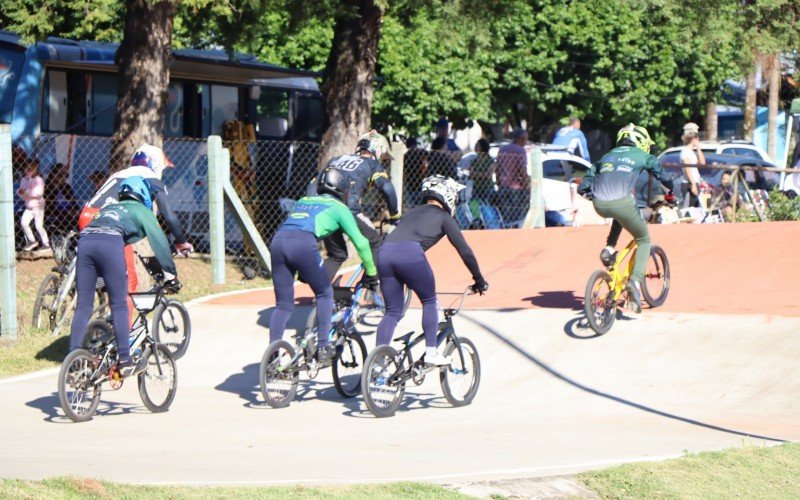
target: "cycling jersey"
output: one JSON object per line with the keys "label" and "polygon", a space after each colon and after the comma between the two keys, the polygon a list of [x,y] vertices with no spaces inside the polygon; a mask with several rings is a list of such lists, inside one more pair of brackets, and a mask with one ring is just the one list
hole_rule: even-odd
{"label": "cycling jersey", "polygon": [[134,200],[122,200],[122,201],[104,206],[81,234],[108,234],[122,236],[124,243],[128,245],[147,237],[156,258],[164,271],[176,276],[176,270],[168,242],[163,232],[160,228],[154,214],[138,201]]}
{"label": "cycling jersey", "polygon": [[454,218],[438,206],[430,204],[422,204],[408,211],[398,223],[396,229],[385,238],[385,243],[397,243],[411,241],[419,243],[423,250],[426,251],[438,242],[445,234],[457,251],[476,282],[483,280],[475,255],[467,243]]}
{"label": "cycling jersey", "polygon": [[631,195],[637,179],[643,170],[648,170],[660,181],[662,171],[657,158],[634,146],[620,146],[613,149],[605,155],[588,170],[579,187],[577,192],[584,192],[590,188],[593,195],[596,199],[607,201],[620,199]]}
{"label": "cycling jersey", "polygon": [[312,233],[317,240],[323,239],[329,235],[341,229],[345,232],[353,243],[365,267],[367,275],[373,276],[377,273],[368,240],[361,233],[358,227],[354,216],[347,206],[331,195],[324,194],[317,196],[310,196],[302,198],[298,201],[288,218],[281,226],[278,231],[302,231]]}
{"label": "cycling jersey", "polygon": [[118,202],[118,193],[120,184],[129,177],[140,176],[147,180],[154,202],[157,207],[176,243],[181,244],[187,241],[179,220],[171,206],[166,185],[152,170],[146,167],[133,166],[122,170],[112,175],[86,204],[83,208],[79,218],[79,229],[83,229],[88,224],[101,208],[110,203]]}
{"label": "cycling jersey", "polygon": [[[381,162],[372,158],[354,154],[348,154],[332,158],[326,166],[334,168],[343,172],[347,175],[350,185],[349,196],[346,204],[355,215],[362,211],[361,199],[365,192],[373,185],[380,190],[391,216],[398,213],[398,206],[396,193]],[[309,187],[309,194],[316,194],[316,179]]]}

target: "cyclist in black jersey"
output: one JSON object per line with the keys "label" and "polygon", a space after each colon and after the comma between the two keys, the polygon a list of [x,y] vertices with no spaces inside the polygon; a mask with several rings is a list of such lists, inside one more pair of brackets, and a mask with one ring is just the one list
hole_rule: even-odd
{"label": "cyclist in black jersey", "polygon": [[377,345],[385,345],[391,341],[396,325],[403,316],[404,286],[408,286],[416,294],[423,306],[422,323],[426,345],[425,362],[432,365],[448,365],[450,360],[437,352],[436,339],[438,323],[434,275],[424,253],[446,235],[459,254],[472,275],[474,282],[473,289],[482,293],[488,289],[488,284],[483,277],[474,254],[464,238],[453,216],[460,193],[465,187],[448,177],[437,175],[426,178],[423,182],[421,194],[422,204],[408,211],[398,223],[396,229],[388,235],[378,252],[379,256],[377,263],[380,285],[386,307],[385,315],[377,329]]}
{"label": "cyclist in black jersey", "polygon": [[[382,156],[388,153],[388,141],[374,130],[360,137],[355,153],[335,157],[329,161],[325,168],[332,168],[343,172],[347,177],[350,184],[349,193],[346,203],[355,217],[360,231],[369,242],[374,258],[381,241],[380,235],[375,229],[371,221],[362,213],[361,198],[372,186],[380,190],[388,208],[391,220],[399,219],[397,195],[380,160]],[[324,244],[327,254],[325,266],[329,277],[332,281],[342,264],[347,258],[348,254],[343,232],[339,230],[324,238]],[[316,195],[316,178],[309,187],[309,195]]]}

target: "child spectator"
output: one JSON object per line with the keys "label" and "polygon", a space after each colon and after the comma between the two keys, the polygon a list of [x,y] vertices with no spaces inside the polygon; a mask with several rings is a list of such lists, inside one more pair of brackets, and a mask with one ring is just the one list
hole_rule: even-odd
{"label": "child spectator", "polygon": [[36,229],[42,241],[42,249],[49,249],[49,239],[43,225],[45,207],[44,196],[44,182],[39,172],[39,167],[37,162],[33,161],[27,165],[25,175],[20,181],[20,186],[17,193],[24,201],[25,205],[25,209],[20,220],[20,225],[24,232],[27,242],[24,251],[33,251],[39,244],[36,240],[30,228],[30,224],[33,219]]}

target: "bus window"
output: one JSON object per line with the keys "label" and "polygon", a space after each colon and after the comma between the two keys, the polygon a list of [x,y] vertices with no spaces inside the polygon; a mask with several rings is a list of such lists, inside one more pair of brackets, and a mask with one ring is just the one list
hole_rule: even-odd
{"label": "bus window", "polygon": [[297,116],[295,122],[295,139],[302,141],[321,141],[325,119],[324,103],[321,97],[298,94]]}
{"label": "bus window", "polygon": [[87,131],[90,134],[105,135],[112,135],[114,131],[117,97],[117,76],[109,74],[95,74],[90,76],[91,98],[87,100],[87,113],[89,117]]}
{"label": "bus window", "polygon": [[286,136],[288,129],[289,99],[289,94],[284,91],[276,91],[261,87],[255,87],[256,91],[253,94],[255,104],[256,128],[257,135],[260,139],[265,137],[282,139]]}
{"label": "bus window", "polygon": [[182,137],[184,134],[184,99],[183,82],[170,82],[168,89],[167,108],[164,124],[164,135],[167,137]]}
{"label": "bus window", "polygon": [[217,135],[222,135],[222,126],[225,121],[238,119],[238,109],[239,91],[237,87],[231,86],[211,85],[211,133]]}
{"label": "bus window", "polygon": [[86,123],[87,101],[86,96],[88,75],[80,71],[64,71],[48,70],[46,75],[42,111],[42,126],[46,132],[65,132],[77,134],[86,134]]}

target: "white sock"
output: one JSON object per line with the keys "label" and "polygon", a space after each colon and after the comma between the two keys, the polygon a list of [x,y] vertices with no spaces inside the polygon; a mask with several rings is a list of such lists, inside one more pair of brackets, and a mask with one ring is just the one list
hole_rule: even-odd
{"label": "white sock", "polygon": [[426,347],[426,359],[429,359],[434,358],[438,356],[437,349],[436,347]]}

